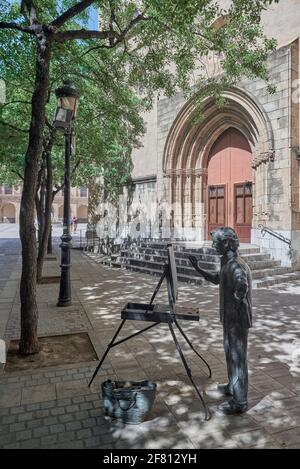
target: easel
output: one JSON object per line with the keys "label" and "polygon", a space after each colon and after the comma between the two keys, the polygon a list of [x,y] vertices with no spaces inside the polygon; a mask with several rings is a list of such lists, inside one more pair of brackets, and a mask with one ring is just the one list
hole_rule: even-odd
{"label": "easel", "polygon": [[[110,349],[162,323],[167,323],[172,337],[188,377],[196,391],[205,411],[205,420],[209,420],[211,416],[208,408],[199,390],[194,381],[191,370],[188,365],[175,333],[173,325],[175,325],[190,347],[205,364],[209,371],[208,377],[211,378],[211,371],[210,367],[203,357],[197,352],[178,322],[178,319],[193,321],[199,321],[199,310],[195,308],[187,308],[177,307],[176,303],[178,291],[177,286],[177,277],[173,245],[167,245],[168,253],[168,263],[165,264],[163,273],[152,296],[151,300],[149,304],[133,303],[128,303],[122,311],[121,316],[122,321],[102,357],[89,383],[90,386],[101,367]],[[154,322],[151,325],[129,336],[117,341],[116,340],[124,325],[127,320],[136,320]],[[169,305],[153,305],[154,300],[165,278],[167,282]]]}

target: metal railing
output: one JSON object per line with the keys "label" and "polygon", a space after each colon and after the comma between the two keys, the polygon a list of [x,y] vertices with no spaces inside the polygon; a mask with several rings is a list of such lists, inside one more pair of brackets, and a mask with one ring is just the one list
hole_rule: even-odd
{"label": "metal railing", "polygon": [[288,244],[290,250],[292,246],[292,241],[279,233],[269,228],[262,225],[258,225],[259,228],[261,228],[261,233],[263,237],[266,233],[278,239],[287,244]]}

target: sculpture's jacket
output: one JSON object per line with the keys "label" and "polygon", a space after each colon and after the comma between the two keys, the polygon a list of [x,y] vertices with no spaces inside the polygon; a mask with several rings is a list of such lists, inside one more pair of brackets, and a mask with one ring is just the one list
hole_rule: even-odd
{"label": "sculpture's jacket", "polygon": [[220,285],[220,319],[225,328],[230,328],[238,325],[243,328],[248,328],[252,327],[251,285],[252,281],[249,267],[238,254],[238,252],[228,251],[221,259],[221,268],[220,272],[213,274],[206,271],[205,279]]}

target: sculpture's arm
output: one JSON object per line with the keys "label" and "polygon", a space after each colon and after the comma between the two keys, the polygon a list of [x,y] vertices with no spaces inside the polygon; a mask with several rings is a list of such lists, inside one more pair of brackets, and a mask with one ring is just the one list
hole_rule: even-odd
{"label": "sculpture's arm", "polygon": [[194,256],[189,256],[189,259],[192,265],[199,274],[204,277],[204,279],[212,283],[216,284],[216,285],[220,283],[220,276],[219,272],[216,272],[212,273],[205,270],[199,267],[197,258]]}

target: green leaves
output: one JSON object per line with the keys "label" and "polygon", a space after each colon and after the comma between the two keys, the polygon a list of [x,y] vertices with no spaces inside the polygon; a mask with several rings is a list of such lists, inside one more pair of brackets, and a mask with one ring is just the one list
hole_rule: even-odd
{"label": "green leaves", "polygon": [[[53,36],[53,50],[50,71],[50,85],[47,112],[48,123],[52,122],[56,102],[53,90],[66,78],[70,78],[82,93],[76,125],[77,142],[76,161],[81,160],[73,179],[73,184],[85,185],[100,174],[104,176],[109,192],[113,198],[128,175],[131,167],[130,156],[132,149],[137,146],[144,129],[141,113],[148,109],[157,93],[170,96],[182,89],[186,95],[193,94],[196,102],[200,103],[205,96],[211,96],[219,105],[223,105],[222,90],[237,83],[242,76],[259,77],[268,82],[266,59],[276,45],[275,41],[266,38],[260,25],[261,14],[271,4],[279,0],[233,0],[226,10],[213,0],[101,0],[93,2],[92,7],[99,8],[99,20],[100,30],[114,32],[114,40],[94,38],[57,42]],[[8,99],[12,104],[0,107],[0,133],[2,144],[0,152],[0,169],[5,168],[1,174],[8,174],[7,168],[11,167],[14,173],[22,171],[24,163],[23,158],[27,142],[27,133],[21,131],[29,128],[31,115],[30,105],[35,79],[35,61],[36,49],[34,36],[11,29],[0,29],[0,77],[6,81]],[[69,8],[78,4],[75,0],[35,0],[38,19],[44,28]],[[0,1],[0,16],[5,21],[13,21],[28,27],[28,18],[20,13],[20,2],[9,3]],[[90,7],[62,24],[59,31],[88,29]],[[59,136],[53,151],[54,172],[57,183],[62,179],[64,149],[62,136]],[[48,131],[46,127],[44,137],[47,142]],[[138,88],[142,94],[135,93]]]}

